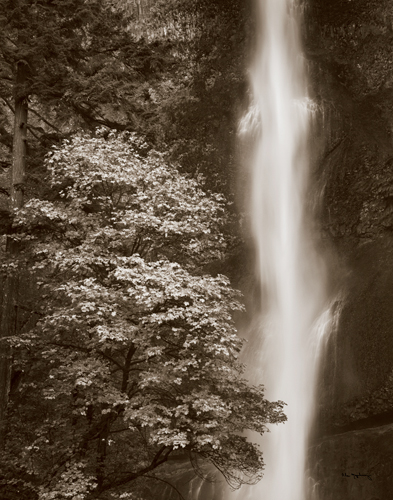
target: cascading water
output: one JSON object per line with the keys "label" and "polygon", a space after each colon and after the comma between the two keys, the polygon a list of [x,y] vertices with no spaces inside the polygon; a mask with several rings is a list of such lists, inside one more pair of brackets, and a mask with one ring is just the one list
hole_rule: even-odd
{"label": "cascading water", "polygon": [[326,314],[322,315],[324,303],[324,265],[315,248],[311,231],[311,218],[306,207],[309,172],[307,142],[310,117],[310,101],[307,97],[306,84],[295,9],[295,0],[259,0],[258,12],[260,21],[258,47],[251,74],[255,111],[260,123],[260,136],[254,156],[252,172],[252,193],[250,207],[253,234],[258,254],[259,278],[262,292],[261,315],[262,343],[257,350],[258,340],[251,338],[247,362],[258,374],[257,381],[265,385],[267,399],[286,401],[287,423],[273,428],[262,438],[261,445],[266,465],[264,477],[257,485],[241,491],[236,498],[258,500],[305,500],[307,496],[305,476],[306,448],[313,410],[313,395],[317,369],[317,346],[324,329],[318,326],[318,318],[322,316],[321,322],[327,324]]}

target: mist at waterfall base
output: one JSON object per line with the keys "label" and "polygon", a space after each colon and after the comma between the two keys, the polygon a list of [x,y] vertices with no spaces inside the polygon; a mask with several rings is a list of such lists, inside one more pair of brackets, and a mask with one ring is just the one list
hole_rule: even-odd
{"label": "mist at waterfall base", "polygon": [[271,428],[259,441],[266,465],[263,479],[257,485],[241,487],[240,491],[226,496],[240,500],[304,500],[312,497],[305,474],[307,445],[313,414],[314,391],[323,337],[329,329],[329,311],[326,307],[325,278],[325,267],[322,257],[318,255],[311,230],[313,223],[307,198],[310,191],[309,181],[308,140],[312,107],[306,91],[307,86],[300,43],[298,13],[295,0],[258,0],[258,36],[256,52],[251,71],[253,104],[241,124],[242,132],[258,134],[251,167],[250,196],[249,208],[251,229],[257,253],[258,278],[261,291],[260,314],[256,320],[244,356],[253,383],[264,383],[267,400],[284,400],[288,422]]}

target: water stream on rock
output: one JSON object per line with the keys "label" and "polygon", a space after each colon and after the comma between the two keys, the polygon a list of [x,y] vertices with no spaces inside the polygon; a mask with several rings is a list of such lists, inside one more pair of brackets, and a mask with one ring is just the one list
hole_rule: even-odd
{"label": "water stream on rock", "polygon": [[258,272],[261,289],[261,314],[259,331],[251,336],[245,360],[255,375],[255,382],[264,383],[268,400],[282,400],[286,402],[287,423],[271,427],[271,432],[264,435],[260,442],[266,464],[264,477],[257,485],[241,489],[234,497],[240,500],[304,500],[308,497],[305,470],[307,441],[313,413],[313,395],[318,366],[319,346],[329,323],[329,316],[325,303],[325,266],[315,247],[312,231],[312,204],[308,202],[309,184],[308,137],[312,104],[307,95],[295,0],[259,0],[259,33],[258,46],[251,71],[254,105],[252,113],[259,123],[260,136],[253,159],[250,209],[253,235],[257,251]]}

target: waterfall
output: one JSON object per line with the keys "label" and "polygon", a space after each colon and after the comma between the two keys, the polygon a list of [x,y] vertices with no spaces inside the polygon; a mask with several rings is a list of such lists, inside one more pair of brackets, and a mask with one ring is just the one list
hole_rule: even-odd
{"label": "waterfall", "polygon": [[257,251],[258,272],[261,289],[261,306],[260,331],[252,335],[245,359],[255,373],[256,382],[264,383],[268,400],[284,400],[287,404],[285,411],[289,421],[273,428],[261,438],[260,443],[266,465],[263,479],[255,486],[242,489],[235,498],[257,500],[303,500],[307,498],[305,471],[307,441],[313,413],[313,397],[318,361],[318,346],[326,328],[329,312],[325,311],[324,264],[316,249],[312,232],[312,210],[307,199],[309,191],[308,135],[312,110],[308,96],[295,4],[295,0],[258,0],[258,45],[251,72],[254,106],[251,114],[258,123],[258,139],[252,163],[250,209],[252,231]]}

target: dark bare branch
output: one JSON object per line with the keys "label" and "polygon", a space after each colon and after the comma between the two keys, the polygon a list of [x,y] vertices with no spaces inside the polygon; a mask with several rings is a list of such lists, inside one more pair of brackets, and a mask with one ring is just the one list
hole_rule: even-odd
{"label": "dark bare branch", "polygon": [[30,107],[29,111],[34,114],[50,127],[54,130],[60,133],[61,132],[59,128],[54,125],[47,120],[35,110],[31,108]]}
{"label": "dark bare branch", "polygon": [[[51,342],[51,345],[55,345],[55,346],[78,350],[83,352],[90,353],[92,352],[92,349],[77,345],[68,343],[63,343]],[[96,351],[96,352],[116,365],[120,370],[124,371],[125,367],[114,358],[103,351],[100,350]]]}
{"label": "dark bare branch", "polygon": [[155,469],[167,461],[169,457],[173,450],[171,447],[162,446],[158,451],[149,465],[135,472],[124,472],[125,477],[110,481],[104,482],[104,483],[100,490],[100,493],[112,489],[122,486],[140,477],[144,476],[148,473]]}
{"label": "dark bare branch", "polygon": [[170,482],[158,477],[149,475],[145,475],[144,477],[145,477],[159,481],[164,483],[168,485],[175,491],[176,491],[179,496],[180,499],[182,500],[186,500],[177,488],[171,483]]}

